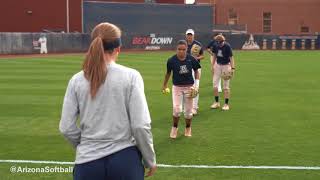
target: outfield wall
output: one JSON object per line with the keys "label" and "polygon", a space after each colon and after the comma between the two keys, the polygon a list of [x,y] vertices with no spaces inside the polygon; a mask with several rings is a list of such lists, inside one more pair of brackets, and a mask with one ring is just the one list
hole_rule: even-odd
{"label": "outfield wall", "polygon": [[72,33],[0,33],[0,54],[35,54],[40,52],[40,44],[36,45],[41,35],[45,35],[47,39],[47,45],[48,53],[60,53],[79,52],[83,52],[87,50],[89,45],[90,40],[90,36],[88,34]]}
{"label": "outfield wall", "polygon": [[[271,50],[319,50],[320,48],[320,35],[280,35],[282,36],[276,35],[254,35],[253,34],[254,40],[260,47],[260,49]],[[226,35],[227,40],[228,40],[235,50],[236,49],[241,49],[245,42],[250,40],[249,39],[250,35],[248,34],[246,35]]]}
{"label": "outfield wall", "polygon": [[[261,49],[270,50],[274,49],[275,50],[320,50],[320,35],[305,35],[301,36],[293,35],[282,36],[274,35],[253,35],[254,41]],[[175,49],[176,43],[178,40],[186,38],[184,32],[180,33],[139,33],[123,34],[123,46],[125,49],[148,50],[170,50]],[[241,49],[245,43],[249,41],[250,35],[248,34],[225,34],[226,39],[231,45],[235,49]],[[213,35],[210,33],[203,33],[195,32],[195,39],[201,42],[203,46],[207,46],[212,39]],[[295,42],[293,46],[293,41]]]}
{"label": "outfield wall", "polygon": [[[320,48],[320,35],[280,35],[282,36],[276,35],[253,35],[255,41],[258,46],[259,44],[260,49],[269,50],[319,50]],[[234,49],[241,49],[245,42],[250,40],[249,39],[250,35],[249,34],[233,35],[227,34],[226,37],[227,41],[231,44]]]}
{"label": "outfield wall", "polygon": [[[36,54],[40,52],[40,46],[36,46],[38,40],[41,34],[45,35],[47,39],[47,43],[48,53],[60,53],[83,52],[87,51],[91,40],[89,34],[72,33],[0,33],[0,54]],[[130,50],[174,50],[178,40],[186,38],[184,32],[180,33],[154,33],[123,33],[122,39],[123,45],[123,49]],[[274,50],[289,50],[293,49],[293,41],[295,41],[295,50],[305,49],[308,50],[312,49],[312,42],[313,40],[315,50],[320,50],[320,35],[316,36],[315,35],[305,36],[296,36],[292,35],[288,36],[262,35],[254,35],[254,40],[260,47],[260,49],[266,48],[268,50],[276,49]],[[249,40],[249,35],[228,35],[227,33],[226,38],[233,48],[234,49],[241,49],[244,43]],[[212,38],[212,34],[207,33],[197,33],[196,31],[195,38],[205,46],[209,43]],[[285,39],[285,45],[283,43]]]}

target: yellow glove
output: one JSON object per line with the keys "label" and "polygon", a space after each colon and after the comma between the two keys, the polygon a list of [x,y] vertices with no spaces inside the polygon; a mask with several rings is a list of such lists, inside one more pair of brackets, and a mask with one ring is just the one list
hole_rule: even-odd
{"label": "yellow glove", "polygon": [[198,95],[199,91],[198,88],[197,88],[193,86],[192,87],[191,86],[189,90],[186,94],[186,96],[190,98],[194,98]]}
{"label": "yellow glove", "polygon": [[201,46],[200,46],[196,44],[194,44],[191,49],[191,51],[190,51],[192,56],[194,57],[198,57],[200,53],[201,49]]}
{"label": "yellow glove", "polygon": [[227,70],[222,71],[221,78],[222,76],[222,79],[226,80],[230,80],[233,76],[234,72],[231,68],[229,69],[225,69]]}

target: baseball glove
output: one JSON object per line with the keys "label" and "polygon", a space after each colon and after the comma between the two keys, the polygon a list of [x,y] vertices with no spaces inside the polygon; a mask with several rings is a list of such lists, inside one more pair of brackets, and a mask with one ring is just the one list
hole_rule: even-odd
{"label": "baseball glove", "polygon": [[197,45],[199,44],[194,44],[191,49],[191,55],[195,57],[198,57],[200,53],[201,49],[201,46]]}
{"label": "baseball glove", "polygon": [[190,89],[186,94],[187,97],[191,98],[195,98],[199,93],[199,92],[198,88],[197,88],[193,86],[191,87],[190,88]]}
{"label": "baseball glove", "polygon": [[222,71],[222,76],[221,74],[222,79],[226,80],[230,80],[233,76],[233,73],[231,68],[229,69],[229,68]]}

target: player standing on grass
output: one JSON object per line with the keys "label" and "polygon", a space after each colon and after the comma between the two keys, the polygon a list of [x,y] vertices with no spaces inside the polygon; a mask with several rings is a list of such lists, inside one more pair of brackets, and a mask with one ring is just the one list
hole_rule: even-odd
{"label": "player standing on grass", "polygon": [[[214,48],[216,48],[214,47],[218,45],[217,41],[215,39],[216,35],[219,35],[217,34],[213,36],[213,40],[207,45],[207,50],[210,55],[211,55],[210,57],[211,65],[213,60],[214,57],[213,50]],[[219,80],[218,91],[219,93],[222,92],[221,79]],[[212,71],[213,73],[213,69],[211,69]],[[218,34],[222,35],[221,33]],[[211,68],[213,68],[212,66]],[[213,77],[213,74],[212,75]]]}
{"label": "player standing on grass", "polygon": [[38,41],[40,44],[40,54],[47,54],[48,53],[47,46],[47,39],[45,35],[46,34],[41,34],[41,35]]}
{"label": "player standing on grass", "polygon": [[218,83],[221,78],[223,78],[223,87],[225,102],[224,107],[223,105],[222,110],[229,110],[230,86],[229,88],[230,80],[235,70],[235,67],[233,55],[231,46],[225,41],[225,37],[222,35],[217,35],[215,39],[216,39],[218,45],[213,49],[214,56],[213,59],[211,66],[212,66],[213,73],[213,85],[214,83],[213,93],[215,98],[214,102],[211,106],[211,108],[216,109],[220,107],[218,88],[219,83]]}
{"label": "player standing on grass", "polygon": [[193,115],[192,110],[193,103],[193,99],[197,94],[199,87],[194,83],[194,79],[192,75],[192,71],[194,71],[194,76],[196,81],[199,80],[199,76],[198,69],[201,68],[200,64],[194,57],[187,54],[187,42],[184,40],[179,40],[177,47],[177,51],[175,55],[168,59],[167,64],[167,71],[164,80],[162,89],[164,92],[167,88],[167,84],[172,72],[173,74],[172,78],[173,84],[172,90],[173,110],[173,125],[170,133],[170,137],[174,139],[177,137],[178,131],[178,124],[180,115],[182,112],[182,107],[181,103],[184,103],[184,114],[186,125],[184,136],[188,137],[192,136],[191,129],[191,123]]}
{"label": "player standing on grass", "polygon": [[[185,34],[186,34],[186,39],[188,47],[187,49],[187,53],[190,55],[191,55],[200,63],[201,60],[204,59],[204,52],[201,43],[197,41],[194,39],[194,35],[195,33],[193,29],[188,29]],[[199,98],[199,94],[194,98],[193,105],[192,113],[195,115],[198,113],[198,108],[199,108],[198,104]],[[198,81],[195,77],[193,72],[193,76],[195,81],[195,86],[199,86],[201,75],[201,68],[198,69],[199,74],[199,78]]]}
{"label": "player standing on grass", "polygon": [[[83,70],[73,76],[69,82],[64,100],[60,125],[60,131],[66,138],[76,148],[76,156],[74,172],[74,180],[102,180],[109,179],[140,180],[144,179],[144,167],[149,168],[147,176],[152,176],[156,170],[156,162],[151,129],[151,121],[146,99],[145,97],[143,80],[139,72],[133,69],[118,65],[116,62],[120,53],[121,39],[121,30],[116,26],[109,23],[101,23],[94,28],[91,35],[92,40],[83,65]],[[79,126],[76,124],[79,117]]]}

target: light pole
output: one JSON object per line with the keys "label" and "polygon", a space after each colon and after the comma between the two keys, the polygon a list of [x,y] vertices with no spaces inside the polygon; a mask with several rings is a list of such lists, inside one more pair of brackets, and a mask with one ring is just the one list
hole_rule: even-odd
{"label": "light pole", "polygon": [[69,20],[69,0],[66,0],[66,21],[67,33],[71,32],[70,31]]}

